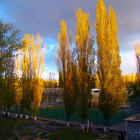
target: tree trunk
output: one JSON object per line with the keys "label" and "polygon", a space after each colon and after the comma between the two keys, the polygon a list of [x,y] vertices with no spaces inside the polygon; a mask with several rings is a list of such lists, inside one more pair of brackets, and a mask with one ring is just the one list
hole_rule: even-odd
{"label": "tree trunk", "polygon": [[15,105],[15,108],[17,114],[17,105]]}
{"label": "tree trunk", "polygon": [[84,119],[83,115],[81,119],[83,124],[85,123],[85,117]]}
{"label": "tree trunk", "polygon": [[66,115],[67,127],[69,127],[70,114],[70,112],[67,112]]}
{"label": "tree trunk", "polygon": [[35,115],[34,120],[35,122],[37,120],[36,113],[35,111]]}
{"label": "tree trunk", "polygon": [[106,133],[109,126],[109,118],[108,117],[104,117],[104,132]]}

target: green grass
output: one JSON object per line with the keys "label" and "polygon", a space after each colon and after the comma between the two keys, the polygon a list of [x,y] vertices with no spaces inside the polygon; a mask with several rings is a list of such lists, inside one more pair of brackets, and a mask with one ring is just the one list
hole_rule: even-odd
{"label": "green grass", "polygon": [[[74,128],[72,127],[66,128],[68,127],[57,127],[56,125],[56,132],[48,132],[49,134],[49,138],[50,140],[54,140],[57,135],[58,140],[97,140],[98,139],[102,140],[106,138],[106,140],[113,140],[115,136],[116,139],[118,135],[119,134],[107,134],[106,137],[104,136],[105,134],[101,132],[98,132],[98,135],[97,135],[91,131],[91,128],[87,134],[86,129],[85,130],[84,134],[82,130],[79,131],[79,133],[77,129],[74,133]],[[14,127],[18,122],[22,120],[23,121],[19,123],[16,129],[16,130],[21,137],[26,136],[31,136],[33,139],[32,129],[30,128],[25,131],[23,127],[32,125],[36,127],[34,128],[38,130],[42,129],[41,130],[44,134],[41,134],[45,136],[45,132],[47,131],[36,126],[35,125],[33,121],[23,119],[15,120],[10,119],[6,118],[0,118],[0,140],[7,140],[8,138],[12,138]],[[14,140],[16,140],[16,137],[14,137]]]}
{"label": "green grass", "polygon": [[17,122],[18,124],[18,120],[14,120],[6,118],[1,118],[0,116],[0,140],[4,140],[8,138],[11,138],[13,134],[14,126]]}
{"label": "green grass", "polygon": [[16,130],[19,134],[21,137],[27,135],[31,135],[31,129],[26,129],[22,127],[34,126],[34,122],[32,121],[27,120],[23,120],[17,127]]}
{"label": "green grass", "polygon": [[51,140],[55,140],[55,136],[56,138],[57,136],[58,140],[113,140],[118,138],[119,133],[115,132],[110,133],[106,133],[99,131],[98,130],[98,134],[93,133],[90,129],[88,134],[86,131],[86,128],[84,134],[82,130],[78,131],[80,132],[76,131],[74,133],[74,128],[70,127],[70,128],[65,127],[61,128],[63,127],[59,127],[58,126],[57,131],[58,132],[50,134],[49,139]]}
{"label": "green grass", "polygon": [[49,139],[51,140],[55,140],[56,136],[58,139],[59,140],[112,140],[117,139],[118,135],[118,133],[114,132],[110,134],[108,133],[104,133],[99,131],[98,134],[93,133],[90,129],[89,133],[88,134],[85,130],[84,134],[82,131],[78,132],[79,131],[74,132],[74,128],[69,128],[63,127],[65,128],[57,128],[57,132],[55,133],[50,134]]}
{"label": "green grass", "polygon": [[32,121],[23,119],[23,120],[17,127],[17,129],[19,129],[24,126],[25,127],[34,125],[34,122]]}
{"label": "green grass", "polygon": [[[15,120],[7,118],[0,117],[0,140],[5,140],[9,138],[12,138],[14,129],[14,127],[18,122],[22,120],[21,124],[20,122],[19,124],[16,128],[16,130],[19,134],[21,137],[27,135],[31,134],[28,132],[30,132],[28,128],[25,133],[24,128],[21,127],[24,127],[34,125],[33,121],[30,121],[26,120],[25,122],[25,119]],[[14,136],[14,140],[16,140],[15,134]]]}
{"label": "green grass", "polygon": [[54,140],[56,136],[58,139],[59,140],[94,140],[98,138],[98,136],[90,132],[87,134],[87,132],[85,132],[83,133],[82,131],[78,132],[74,132],[74,128],[69,128],[63,127],[65,128],[57,128],[57,132],[53,134],[54,133],[50,134],[49,138],[50,140]]}

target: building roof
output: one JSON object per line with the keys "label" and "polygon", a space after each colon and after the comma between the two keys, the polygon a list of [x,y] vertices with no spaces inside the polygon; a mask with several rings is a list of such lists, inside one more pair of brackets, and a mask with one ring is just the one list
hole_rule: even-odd
{"label": "building roof", "polygon": [[139,121],[140,123],[140,114],[136,114],[136,115],[130,117],[125,120],[129,121]]}

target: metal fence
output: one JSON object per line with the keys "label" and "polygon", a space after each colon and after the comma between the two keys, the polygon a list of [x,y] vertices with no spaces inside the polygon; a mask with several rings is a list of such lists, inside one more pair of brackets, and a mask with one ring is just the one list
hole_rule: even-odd
{"label": "metal fence", "polygon": [[[127,118],[138,113],[140,113],[140,98],[131,98],[126,102],[125,106],[120,109],[111,119],[110,117],[109,124],[112,125],[122,122]],[[61,120],[66,120],[66,116],[65,112],[64,107],[60,106],[56,106],[54,107],[48,107],[40,108],[37,113],[37,116],[41,117],[54,119]],[[97,125],[104,125],[104,118],[102,113],[98,108],[94,109],[95,108],[91,109],[90,108],[89,117],[89,121],[92,122]],[[70,121],[75,122],[81,122],[81,120],[79,116],[78,117],[78,112],[75,112],[71,115],[70,120]],[[19,107],[16,113],[25,114],[25,111],[21,111]],[[30,115],[34,115],[34,111],[32,109],[29,114]],[[11,109],[11,112],[15,112],[15,108]]]}

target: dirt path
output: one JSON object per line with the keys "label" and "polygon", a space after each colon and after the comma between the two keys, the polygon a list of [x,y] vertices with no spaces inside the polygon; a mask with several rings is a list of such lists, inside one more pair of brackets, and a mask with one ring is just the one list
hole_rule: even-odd
{"label": "dirt path", "polygon": [[18,139],[22,139],[21,138],[17,131],[16,132],[16,127],[22,122],[24,121],[22,120],[20,121],[14,126],[13,135],[12,137],[13,139],[15,134],[18,138]]}

